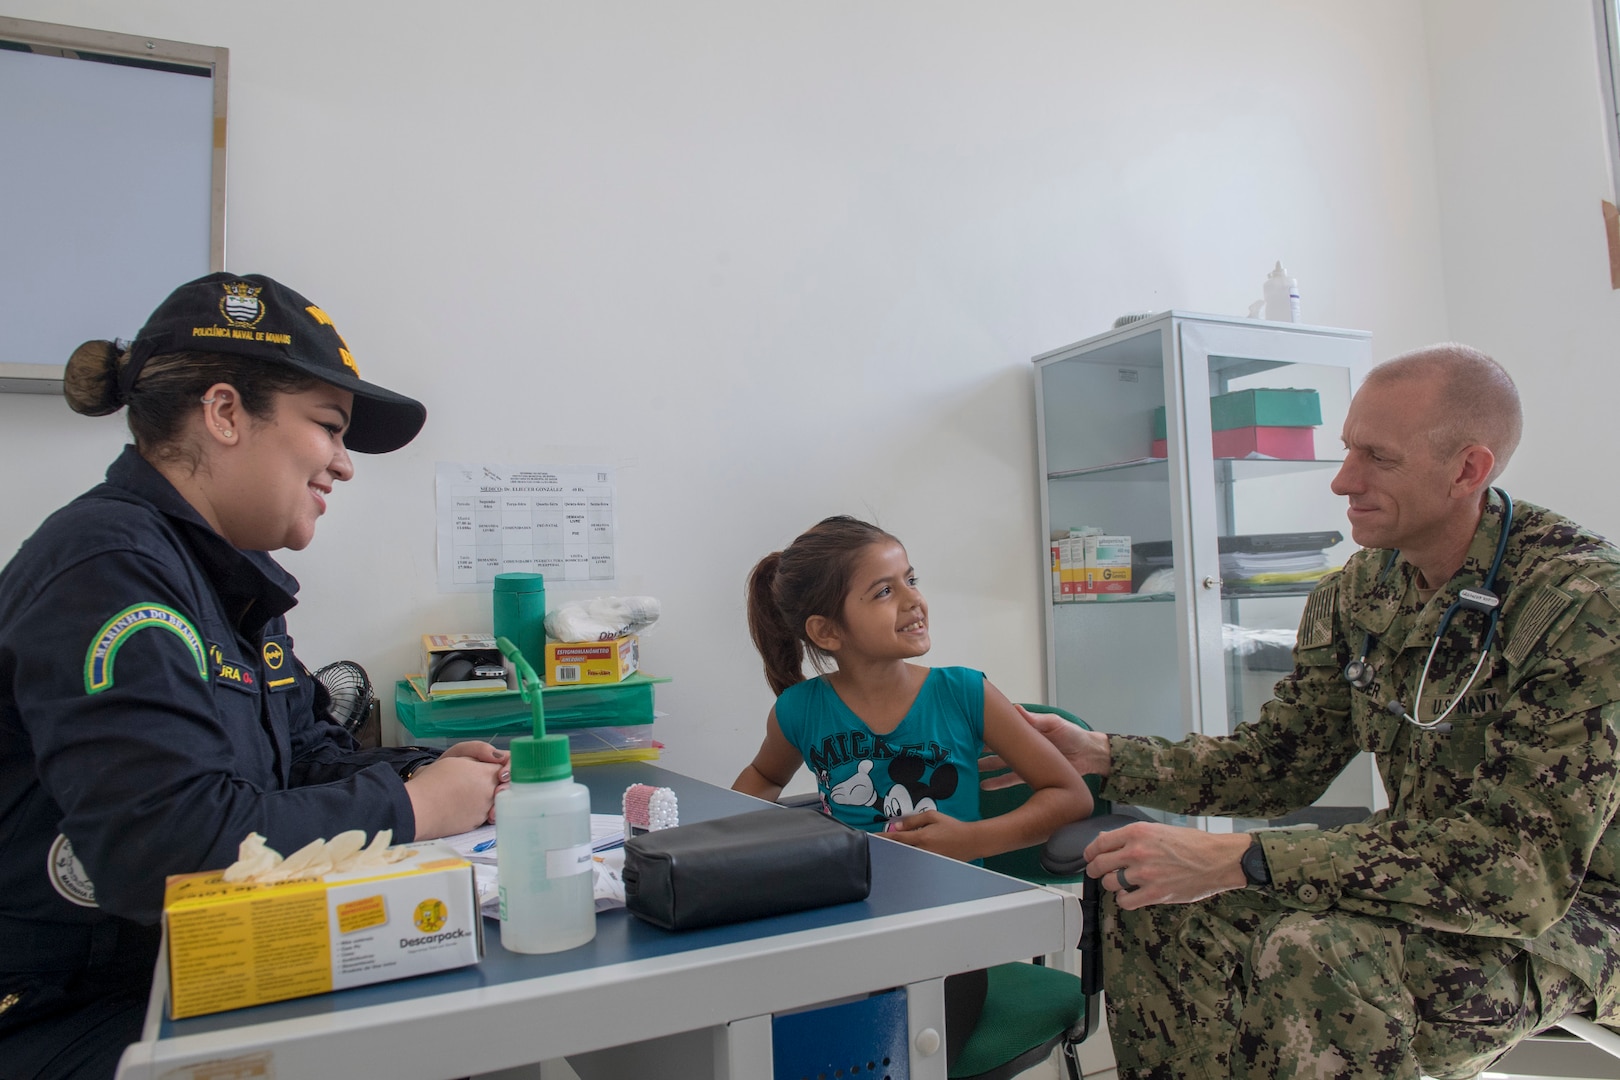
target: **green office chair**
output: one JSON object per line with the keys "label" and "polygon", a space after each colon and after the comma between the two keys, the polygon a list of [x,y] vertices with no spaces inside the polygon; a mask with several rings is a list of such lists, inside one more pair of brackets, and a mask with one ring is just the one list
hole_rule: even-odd
{"label": "green office chair", "polygon": [[[1041,962],[1004,964],[989,969],[989,986],[979,1022],[951,1068],[951,1080],[1007,1080],[1047,1059],[1060,1046],[1070,1080],[1082,1080],[1076,1047],[1096,1031],[1100,1021],[1100,942],[1097,927],[1101,888],[1084,874],[1083,864],[1062,850],[1077,851],[1061,832],[1048,843],[988,858],[983,863],[989,869],[1036,884],[1051,885],[1082,883],[1083,938],[1080,943],[1082,975],[1045,967]],[[1013,810],[1028,800],[1030,788],[1022,785],[980,793],[981,817],[992,817]],[[1113,808],[1099,796],[1100,782],[1094,777],[1086,777],[1096,805],[1088,824],[1097,832],[1097,819],[1108,816]],[[1084,728],[1081,718],[1050,705],[1024,705],[1031,712],[1054,713]]]}

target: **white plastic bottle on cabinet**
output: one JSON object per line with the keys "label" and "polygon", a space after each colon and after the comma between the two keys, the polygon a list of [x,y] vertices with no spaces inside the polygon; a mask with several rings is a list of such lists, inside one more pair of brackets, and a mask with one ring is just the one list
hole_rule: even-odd
{"label": "white plastic bottle on cabinet", "polygon": [[1300,322],[1300,304],[1298,283],[1278,261],[1265,280],[1263,289],[1265,318],[1271,321]]}
{"label": "white plastic bottle on cabinet", "polygon": [[524,953],[555,953],[583,945],[596,936],[589,789],[573,781],[566,735],[515,737],[511,743],[511,786],[496,797],[496,814],[501,944],[509,951]]}

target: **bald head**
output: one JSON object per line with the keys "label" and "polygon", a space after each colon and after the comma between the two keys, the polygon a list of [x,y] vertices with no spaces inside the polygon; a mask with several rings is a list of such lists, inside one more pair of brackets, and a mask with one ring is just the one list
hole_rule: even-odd
{"label": "bald head", "polygon": [[1487,483],[1493,482],[1507,465],[1518,444],[1522,429],[1522,412],[1516,386],[1506,371],[1489,356],[1468,346],[1455,343],[1441,343],[1400,355],[1372,368],[1363,386],[1390,386],[1405,383],[1435,388],[1437,405],[1427,432],[1430,448],[1438,459],[1447,459],[1468,445],[1484,445],[1492,451],[1495,461]]}

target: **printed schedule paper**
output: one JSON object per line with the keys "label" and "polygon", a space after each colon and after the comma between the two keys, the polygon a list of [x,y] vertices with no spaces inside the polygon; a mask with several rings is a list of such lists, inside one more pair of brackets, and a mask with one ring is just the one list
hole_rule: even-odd
{"label": "printed schedule paper", "polygon": [[438,576],[440,592],[466,592],[490,589],[496,573],[531,572],[544,574],[547,588],[576,582],[583,585],[607,584],[615,579],[615,547],[614,472],[611,466],[563,465],[527,466],[438,462],[436,466]]}

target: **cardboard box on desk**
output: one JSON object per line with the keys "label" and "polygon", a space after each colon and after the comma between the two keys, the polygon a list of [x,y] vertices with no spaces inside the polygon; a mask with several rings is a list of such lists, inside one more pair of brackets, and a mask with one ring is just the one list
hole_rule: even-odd
{"label": "cardboard box on desk", "polygon": [[612,683],[621,681],[639,669],[639,647],[637,635],[632,634],[608,641],[590,642],[546,642],[544,681],[549,686],[596,683]]}
{"label": "cardboard box on desk", "polygon": [[167,881],[163,914],[167,937],[171,1019],[179,1019],[474,964],[484,956],[483,930],[472,866],[439,840],[398,846],[416,850],[415,856],[384,867],[267,884],[226,883],[220,871],[171,876]]}

